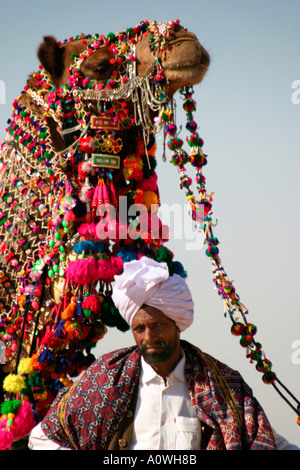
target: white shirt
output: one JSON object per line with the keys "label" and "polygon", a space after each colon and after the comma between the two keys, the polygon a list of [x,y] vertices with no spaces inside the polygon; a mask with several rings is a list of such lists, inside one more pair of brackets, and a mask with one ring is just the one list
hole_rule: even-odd
{"label": "white shirt", "polygon": [[190,399],[184,373],[185,359],[183,356],[165,383],[163,378],[156,373],[153,368],[142,359],[142,366],[139,384],[139,392],[135,412],[133,432],[129,449],[135,450],[195,450],[200,448],[200,423]]}
{"label": "white shirt", "polygon": [[41,427],[41,423],[38,424],[38,425],[33,428],[29,437],[28,446],[30,450],[39,450],[37,451],[44,450],[71,450],[71,449],[63,447],[57,443],[51,440],[46,436]]}
{"label": "white shirt", "polygon": [[[173,450],[188,450],[199,449],[200,443],[200,422],[197,417],[189,396],[184,374],[185,357],[183,357],[171,374],[166,384],[163,378],[156,374],[153,368],[142,359],[142,364],[137,403],[135,412],[134,427],[129,449],[156,450],[160,449]],[[33,450],[67,450],[47,438],[39,424],[32,431],[29,440],[29,448]]]}
{"label": "white shirt", "polygon": [[[165,384],[163,379],[142,359],[142,366],[138,398],[135,415],[134,426],[130,449],[147,449],[154,450],[158,449],[179,450],[197,449],[199,445],[200,424],[190,400],[184,376],[184,357],[177,366]],[[48,439],[42,430],[40,423],[32,431],[29,440],[29,448],[33,450],[69,450]],[[273,429],[278,450],[299,450],[298,446],[291,444]]]}

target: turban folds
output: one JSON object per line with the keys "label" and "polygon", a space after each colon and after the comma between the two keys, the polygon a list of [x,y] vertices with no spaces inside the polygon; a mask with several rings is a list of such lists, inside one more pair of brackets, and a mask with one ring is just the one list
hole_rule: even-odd
{"label": "turban folds", "polygon": [[115,284],[113,290],[112,298],[121,315],[130,326],[134,316],[144,303],[159,310],[175,322],[180,331],[184,331],[193,322],[194,305],[191,294],[185,280],[180,276],[176,274],[170,276],[167,264],[163,262],[158,262],[147,257],[143,257],[139,260],[134,260],[124,264],[124,271],[121,275],[115,276]]}

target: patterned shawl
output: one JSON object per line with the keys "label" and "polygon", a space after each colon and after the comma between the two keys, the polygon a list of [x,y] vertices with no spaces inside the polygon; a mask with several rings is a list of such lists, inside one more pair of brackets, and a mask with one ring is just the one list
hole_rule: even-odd
{"label": "patterned shawl", "polygon": [[[59,443],[63,446],[78,450],[105,450],[130,407],[135,388],[138,384],[141,364],[136,346],[112,352],[101,357],[92,364],[72,387],[62,391],[53,404],[42,424],[43,430],[49,439]],[[275,450],[276,448],[271,427],[261,407],[254,397],[251,390],[238,373],[185,341],[180,342],[186,356],[185,373],[191,399],[199,419],[213,429],[208,445],[206,450]]]}

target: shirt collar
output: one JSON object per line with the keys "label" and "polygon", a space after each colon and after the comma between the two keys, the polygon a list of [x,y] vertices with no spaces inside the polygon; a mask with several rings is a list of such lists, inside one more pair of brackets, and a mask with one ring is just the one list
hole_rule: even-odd
{"label": "shirt collar", "polygon": [[[143,357],[141,357],[141,364],[142,370],[141,379],[143,383],[145,383],[149,382],[154,379],[154,378],[159,377],[155,370],[147,363]],[[180,360],[172,372],[171,371],[170,377],[173,375],[183,382],[185,382],[185,376],[184,372],[185,364],[185,355],[183,351],[184,350],[181,350],[181,354],[182,356]]]}

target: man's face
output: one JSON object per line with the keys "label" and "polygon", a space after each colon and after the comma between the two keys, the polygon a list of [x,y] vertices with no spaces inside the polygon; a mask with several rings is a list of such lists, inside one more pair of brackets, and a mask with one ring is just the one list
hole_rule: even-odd
{"label": "man's face", "polygon": [[134,338],[141,354],[148,363],[153,366],[167,361],[180,355],[180,333],[174,321],[167,317],[158,309],[145,305],[137,313],[134,317],[131,325]]}

